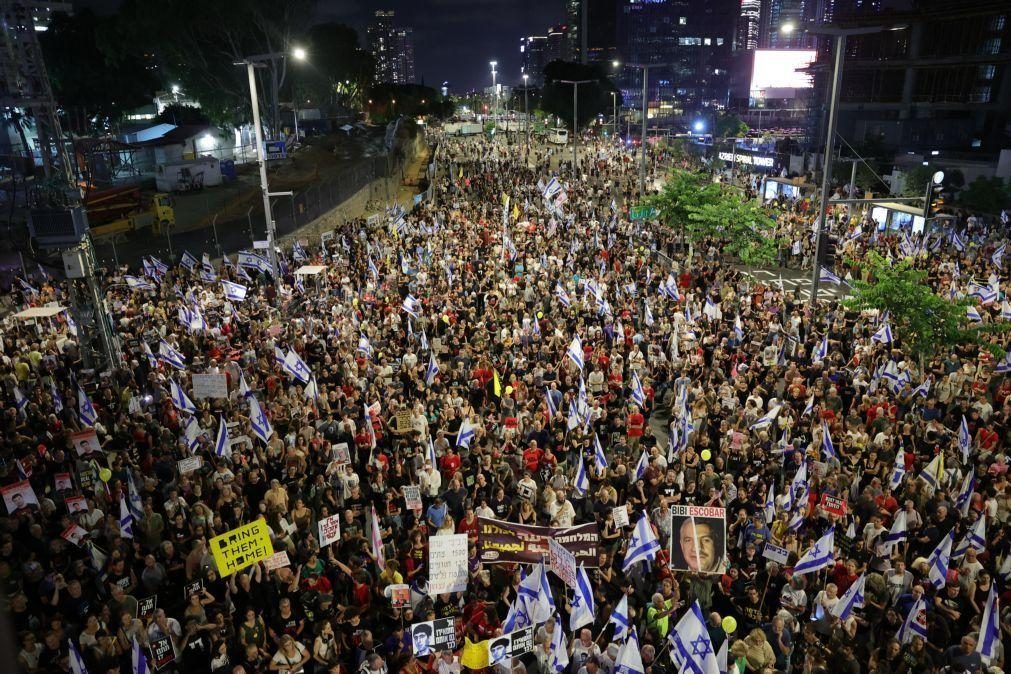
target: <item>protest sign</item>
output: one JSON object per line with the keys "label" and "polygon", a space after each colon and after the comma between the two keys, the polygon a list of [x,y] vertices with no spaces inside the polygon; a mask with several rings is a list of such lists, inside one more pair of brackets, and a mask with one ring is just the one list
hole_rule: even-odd
{"label": "protest sign", "polygon": [[703,573],[723,574],[727,566],[726,555],[726,508],[699,506],[678,506],[671,506],[671,569]]}
{"label": "protest sign", "polygon": [[520,563],[533,564],[541,562],[549,553],[548,540],[553,538],[575,556],[577,563],[582,563],[588,568],[596,568],[598,564],[599,531],[596,522],[568,528],[545,527],[525,525],[512,522],[504,522],[490,518],[478,517],[478,551],[481,561],[487,563]]}
{"label": "protest sign", "polygon": [[97,432],[92,428],[87,430],[72,434],[71,438],[78,456],[86,456],[94,454],[101,454],[103,451],[97,436]]}
{"label": "protest sign", "polygon": [[411,624],[411,632],[414,655],[418,657],[428,657],[433,651],[437,652],[445,649],[456,650],[455,621],[452,617]]}
{"label": "protest sign", "polygon": [[0,491],[7,509],[8,514],[16,514],[30,510],[37,510],[40,506],[36,495],[29,481],[23,480],[3,487]]}
{"label": "protest sign", "polygon": [[783,565],[787,563],[789,556],[789,551],[785,548],[779,547],[766,541],[763,551],[763,557],[765,558]]}
{"label": "protest sign", "polygon": [[318,522],[319,544],[321,548],[339,540],[340,538],[340,515],[332,515],[323,519]]}
{"label": "protest sign", "polygon": [[211,374],[207,373],[199,374],[191,374],[194,399],[219,398],[228,398],[227,376],[224,374]]}
{"label": "protest sign", "polygon": [[61,533],[61,537],[71,543],[78,547],[80,547],[88,532],[82,527],[76,524],[71,524]]}
{"label": "protest sign", "polygon": [[349,444],[345,442],[334,444],[332,448],[332,460],[340,465],[351,463]]}
{"label": "protest sign", "polygon": [[270,538],[269,529],[265,521],[260,518],[251,523],[237,528],[211,539],[210,543],[211,551],[221,577],[226,577],[272,555],[274,551]]}
{"label": "protest sign", "polygon": [[845,516],[846,510],[846,503],[845,499],[829,495],[823,493],[821,497],[820,506],[825,513],[839,517]]}
{"label": "protest sign", "polygon": [[175,660],[175,656],[170,637],[165,636],[150,640],[150,649],[152,657],[152,663],[156,670],[163,669]]}
{"label": "protest sign", "polygon": [[286,551],[279,551],[264,560],[264,567],[266,571],[270,571],[280,568],[290,566],[290,561]]}
{"label": "protest sign", "polygon": [[533,625],[487,640],[489,666],[505,663],[506,658],[516,658],[533,651],[533,643],[534,627]]}
{"label": "protest sign", "polygon": [[626,506],[623,505],[612,508],[612,516],[615,527],[620,528],[628,526],[630,523]]}
{"label": "protest sign", "polygon": [[392,608],[403,608],[410,605],[411,601],[411,590],[409,585],[401,583],[399,584],[392,584],[386,587],[383,594],[390,599]]}
{"label": "protest sign", "polygon": [[137,616],[135,617],[142,619],[154,613],[157,606],[157,595],[154,595],[142,598],[137,601]]}
{"label": "protest sign", "polygon": [[460,592],[466,590],[468,577],[468,534],[452,534],[444,536],[430,536],[429,541],[429,586],[428,593],[433,596],[444,593]]}
{"label": "protest sign", "polygon": [[201,468],[202,464],[202,458],[199,456],[193,456],[177,461],[177,467],[180,475],[187,475]]}
{"label": "protest sign", "polygon": [[65,491],[73,490],[73,481],[70,473],[54,473],[54,488],[56,492]]}
{"label": "protest sign", "polygon": [[405,502],[405,506],[410,510],[419,511],[422,509],[422,501],[420,491],[420,486],[414,485],[405,485],[403,488]]}
{"label": "protest sign", "polygon": [[68,513],[72,515],[81,512],[88,512],[90,509],[84,496],[70,496],[65,499]]}
{"label": "protest sign", "polygon": [[412,416],[410,410],[402,410],[397,412],[395,416],[397,431],[403,433],[410,431],[412,426]]}
{"label": "protest sign", "polygon": [[549,539],[549,552],[550,568],[568,587],[575,588],[576,584],[576,571],[577,567],[574,554],[569,551],[554,539]]}

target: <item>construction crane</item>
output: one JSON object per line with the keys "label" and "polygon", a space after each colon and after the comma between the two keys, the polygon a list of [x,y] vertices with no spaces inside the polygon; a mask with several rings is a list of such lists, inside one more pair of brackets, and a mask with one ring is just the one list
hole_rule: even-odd
{"label": "construction crane", "polygon": [[36,128],[45,180],[33,180],[29,203],[29,231],[35,246],[61,252],[78,327],[78,335],[86,368],[113,369],[122,362],[121,352],[95,274],[97,264],[88,232],[88,222],[59,120],[58,110],[46,68],[34,21],[33,10],[46,10],[47,3],[28,0],[0,0],[0,106],[30,112]]}

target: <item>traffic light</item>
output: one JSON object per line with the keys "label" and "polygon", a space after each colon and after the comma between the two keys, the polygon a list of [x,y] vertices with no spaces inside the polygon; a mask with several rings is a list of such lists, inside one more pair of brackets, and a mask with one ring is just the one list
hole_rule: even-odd
{"label": "traffic light", "polygon": [[834,267],[836,259],[836,254],[838,243],[838,237],[830,234],[822,234],[818,240],[817,260],[820,265],[825,267],[830,270]]}
{"label": "traffic light", "polygon": [[926,217],[931,218],[936,217],[945,203],[942,192],[943,188],[942,185],[932,183],[928,192],[927,209]]}

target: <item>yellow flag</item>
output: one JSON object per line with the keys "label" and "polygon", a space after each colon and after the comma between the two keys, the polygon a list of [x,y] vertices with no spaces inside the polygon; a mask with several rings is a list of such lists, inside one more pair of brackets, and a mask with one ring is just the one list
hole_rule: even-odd
{"label": "yellow flag", "polygon": [[501,383],[497,369],[494,369],[493,390],[495,396],[501,398],[502,394],[502,388]]}
{"label": "yellow flag", "polygon": [[463,176],[463,172],[462,165],[459,169],[458,176],[458,178],[462,178]]}
{"label": "yellow flag", "polygon": [[461,666],[471,669],[476,670],[485,668],[489,666],[488,650],[486,641],[481,641],[475,644],[465,637],[465,644],[460,657],[460,662]]}
{"label": "yellow flag", "polygon": [[510,202],[510,198],[508,194],[504,193],[502,195],[502,203],[504,208],[508,209],[509,204]]}
{"label": "yellow flag", "polygon": [[517,221],[520,215],[520,211],[517,205],[514,204],[512,212],[512,218]]}

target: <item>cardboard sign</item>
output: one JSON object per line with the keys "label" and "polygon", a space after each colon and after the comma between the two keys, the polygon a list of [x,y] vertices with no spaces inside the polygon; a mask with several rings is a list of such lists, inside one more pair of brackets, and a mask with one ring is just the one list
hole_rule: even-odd
{"label": "cardboard sign", "polygon": [[71,543],[78,547],[80,547],[84,539],[88,533],[84,528],[76,524],[71,524],[61,533],[61,537]]}
{"label": "cardboard sign", "polygon": [[786,564],[789,558],[789,552],[787,549],[780,547],[766,541],[763,551],[763,557],[770,560],[778,563],[782,565]]}
{"label": "cardboard sign", "polygon": [[629,526],[630,523],[626,506],[619,506],[612,509],[612,516],[615,526],[619,528]]}
{"label": "cardboard sign", "polygon": [[403,608],[410,605],[411,601],[411,595],[410,586],[406,584],[391,584],[384,589],[384,594],[390,599],[392,608]]}
{"label": "cardboard sign", "polygon": [[671,569],[707,574],[723,574],[727,566],[726,521],[726,509],[721,507],[676,505],[671,507]]}
{"label": "cardboard sign", "polygon": [[433,596],[445,593],[461,592],[467,590],[468,572],[468,534],[450,534],[452,535],[429,536],[429,595]]}
{"label": "cardboard sign", "polygon": [[224,374],[208,374],[192,374],[191,377],[193,388],[193,396],[195,399],[218,398],[228,398],[227,376]]}
{"label": "cardboard sign", "polygon": [[533,642],[534,626],[531,625],[522,629],[487,640],[489,666],[501,664],[508,666],[506,659],[520,657],[533,650]]}
{"label": "cardboard sign", "polygon": [[275,553],[271,556],[264,560],[264,566],[265,570],[269,571],[289,566],[290,562],[288,555],[286,551],[280,551]]}
{"label": "cardboard sign", "polygon": [[202,579],[198,579],[198,580],[188,583],[184,587],[183,596],[187,601],[192,594],[200,594],[203,589],[203,583]]}
{"label": "cardboard sign", "polygon": [[575,555],[552,538],[549,541],[549,551],[550,569],[569,587],[576,588],[576,572],[577,574]]}
{"label": "cardboard sign", "polygon": [[69,491],[73,489],[73,481],[70,473],[54,473],[54,488],[56,492],[65,491]]}
{"label": "cardboard sign", "polygon": [[8,514],[15,514],[32,510],[37,510],[39,507],[39,502],[33,488],[28,480],[23,480],[18,482],[8,485],[0,489],[0,493],[6,506]]}
{"label": "cardboard sign", "polygon": [[436,620],[411,624],[411,632],[414,656],[425,657],[431,655],[433,651],[437,652],[445,649],[456,650],[455,618],[444,618]]}
{"label": "cardboard sign", "polygon": [[420,486],[416,485],[405,485],[403,488],[404,499],[406,508],[416,511],[420,511],[423,507],[420,490]]}
{"label": "cardboard sign", "polygon": [[321,548],[339,540],[340,538],[340,515],[332,515],[318,522],[319,544]]}
{"label": "cardboard sign", "polygon": [[397,412],[395,416],[397,431],[402,433],[410,431],[412,426],[412,413],[408,410],[402,410]]}
{"label": "cardboard sign", "polygon": [[73,515],[82,512],[89,512],[89,506],[84,496],[72,496],[66,498],[65,501],[69,515]]}
{"label": "cardboard sign", "polygon": [[349,443],[338,443],[332,446],[332,460],[340,465],[351,463]]}
{"label": "cardboard sign", "polygon": [[272,555],[274,551],[270,538],[268,526],[264,520],[258,519],[252,523],[239,527],[214,538],[210,542],[211,551],[217,566],[220,577],[226,577]]}
{"label": "cardboard sign", "polygon": [[98,440],[97,433],[94,429],[89,429],[81,432],[72,434],[71,438],[78,456],[86,456],[96,454],[102,454],[103,451]]}
{"label": "cardboard sign", "polygon": [[153,595],[138,600],[137,609],[137,618],[142,619],[154,613],[157,607],[157,595]]}
{"label": "cardboard sign", "polygon": [[478,552],[483,563],[514,563],[535,564],[543,561],[544,556],[549,554],[548,540],[553,538],[575,555],[576,559],[588,568],[597,568],[599,561],[598,553],[599,531],[595,522],[565,528],[533,526],[501,521],[490,518],[479,517],[478,538]]}
{"label": "cardboard sign", "polygon": [[152,663],[156,670],[163,669],[175,660],[174,650],[169,636],[163,636],[150,641],[150,649],[152,657]]}
{"label": "cardboard sign", "polygon": [[822,494],[820,503],[820,507],[827,513],[839,517],[845,516],[847,505],[845,499],[840,498],[826,494]]}
{"label": "cardboard sign", "polygon": [[178,461],[177,464],[178,471],[180,475],[186,475],[194,472],[198,470],[202,467],[202,457],[198,456],[193,456]]}

